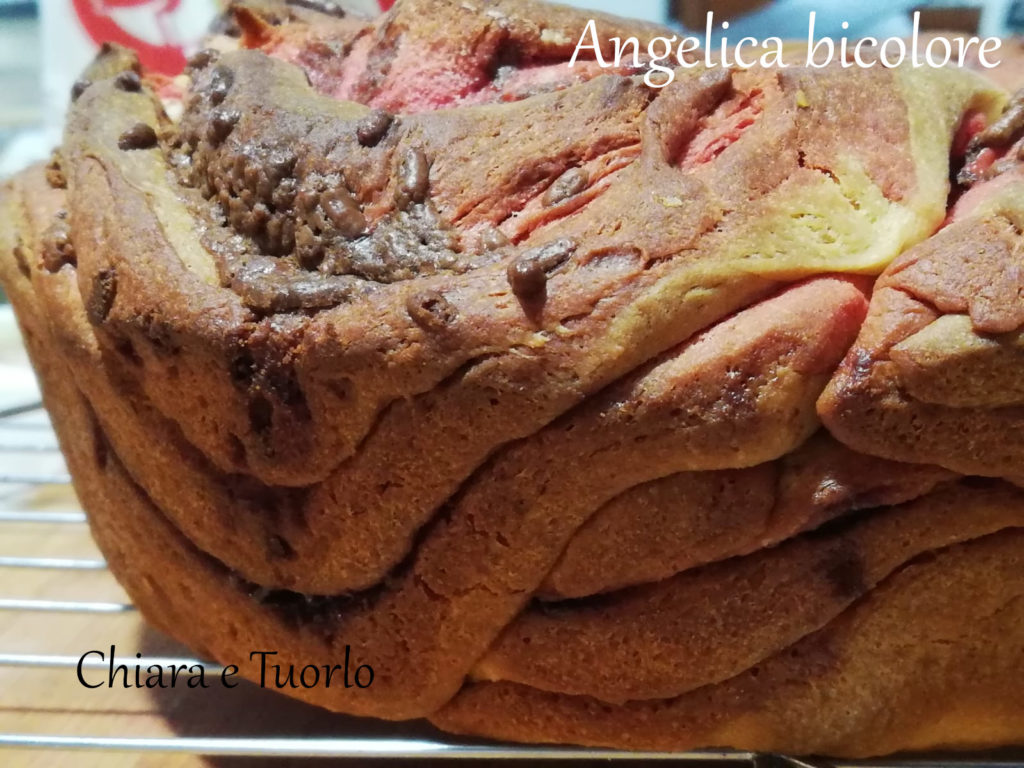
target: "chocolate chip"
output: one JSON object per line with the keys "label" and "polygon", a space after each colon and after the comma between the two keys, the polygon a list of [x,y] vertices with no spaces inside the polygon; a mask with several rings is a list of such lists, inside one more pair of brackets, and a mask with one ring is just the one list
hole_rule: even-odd
{"label": "chocolate chip", "polygon": [[231,69],[219,64],[214,70],[210,78],[209,95],[210,100],[213,105],[218,105],[224,101],[234,82],[234,75]]}
{"label": "chocolate chip", "polygon": [[542,202],[545,207],[553,206],[582,192],[587,186],[589,182],[589,174],[584,169],[575,167],[567,170],[553,182],[543,195]]}
{"label": "chocolate chip", "polygon": [[1020,136],[1021,131],[1024,127],[1024,94],[1019,94],[1012,99],[999,118],[976,135],[971,142],[972,147],[983,146],[991,146],[1000,147],[1009,144]]}
{"label": "chocolate chip", "polygon": [[218,59],[220,53],[213,49],[208,48],[199,51],[189,58],[186,65],[187,71],[197,71],[203,69]]}
{"label": "chocolate chip", "polygon": [[114,83],[115,87],[126,92],[137,92],[141,91],[142,84],[139,75],[135,71],[130,70],[119,73],[115,78]]}
{"label": "chocolate chip", "polygon": [[231,132],[241,118],[240,112],[236,109],[229,109],[221,107],[214,110],[211,115],[210,122],[207,131],[207,138],[211,143],[218,144],[222,142]]}
{"label": "chocolate chip", "polygon": [[78,79],[73,85],[71,89],[71,101],[74,102],[93,84],[89,79]]}
{"label": "chocolate chip", "polygon": [[550,272],[565,262],[576,250],[576,243],[569,238],[561,238],[527,252],[524,257],[535,259],[546,271]]}
{"label": "chocolate chip", "polygon": [[111,267],[100,270],[94,275],[91,282],[91,287],[85,309],[90,322],[97,325],[105,321],[109,315],[115,299],[117,290],[117,278],[116,271]]}
{"label": "chocolate chip", "polygon": [[514,294],[523,302],[537,302],[545,297],[548,274],[566,261],[576,249],[576,244],[571,240],[563,238],[524,253],[510,264],[507,270],[508,280]]}
{"label": "chocolate chip", "polygon": [[370,147],[376,145],[388,131],[393,121],[393,115],[376,108],[360,120],[356,126],[356,134],[358,142],[363,146]]}
{"label": "chocolate chip", "polygon": [[491,251],[500,249],[510,244],[508,237],[496,227],[491,226],[484,230],[480,237],[480,247],[485,251]]}
{"label": "chocolate chip", "polygon": [[232,289],[238,292],[247,306],[260,312],[275,313],[289,312],[301,309],[318,309],[336,306],[357,296],[365,282],[346,276],[311,275],[304,277],[286,272],[260,272],[239,270],[231,282]]}
{"label": "chocolate chip", "polygon": [[344,190],[335,190],[324,195],[321,199],[321,206],[327,218],[343,237],[353,238],[365,233],[367,224],[366,219],[358,205],[349,193]]}
{"label": "chocolate chip", "polygon": [[118,147],[122,150],[128,150],[149,149],[155,147],[157,143],[157,135],[154,129],[149,125],[145,123],[139,122],[121,134],[118,140]]}
{"label": "chocolate chip", "polygon": [[297,154],[292,150],[285,148],[275,148],[264,158],[263,169],[267,175],[267,179],[273,187],[277,185],[292,175],[298,160]]}
{"label": "chocolate chip", "polygon": [[410,204],[423,202],[426,198],[429,187],[429,175],[430,165],[423,151],[419,148],[410,148],[404,155],[399,167],[398,184],[395,199],[399,209],[405,210]]}
{"label": "chocolate chip", "polygon": [[414,322],[421,327],[434,330],[445,327],[454,321],[458,315],[456,308],[439,292],[435,290],[424,290],[411,295],[406,302],[406,310]]}
{"label": "chocolate chip", "polygon": [[519,258],[512,262],[507,269],[507,278],[514,294],[522,301],[532,301],[542,298],[546,292],[547,275],[542,266],[535,260],[527,258]]}

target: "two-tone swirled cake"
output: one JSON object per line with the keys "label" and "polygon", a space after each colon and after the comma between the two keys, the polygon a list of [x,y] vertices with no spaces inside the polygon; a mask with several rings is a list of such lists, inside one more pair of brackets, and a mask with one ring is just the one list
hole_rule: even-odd
{"label": "two-tone swirled cake", "polygon": [[[83,505],[108,563],[148,620],[197,651],[259,678],[252,650],[276,649],[280,664],[325,666],[350,658],[375,671],[369,687],[317,686],[287,692],[336,711],[392,719],[427,717],[445,730],[515,740],[677,750],[709,746],[853,756],[938,747],[983,747],[1024,741],[1024,490],[1024,237],[1024,105],[976,73],[952,68],[682,68],[665,88],[645,84],[643,67],[569,61],[589,15],[529,0],[402,0],[378,20],[264,2],[236,5],[212,41],[175,80],[145,73],[125,50],[105,49],[74,88],[64,139],[50,164],[15,176],[0,193],[0,278],[15,308]],[[598,16],[599,39],[662,36],[659,28]]]}

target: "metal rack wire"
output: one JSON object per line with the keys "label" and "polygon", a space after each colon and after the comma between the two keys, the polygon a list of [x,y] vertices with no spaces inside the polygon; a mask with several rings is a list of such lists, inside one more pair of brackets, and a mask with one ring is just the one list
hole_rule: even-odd
{"label": "metal rack wire", "polygon": [[[310,735],[281,737],[267,736],[176,736],[172,737],[100,736],[84,734],[0,733],[0,748],[19,748],[148,753],[180,753],[228,757],[330,757],[364,761],[371,758],[498,759],[579,761],[584,760],[668,760],[691,765],[771,766],[840,768],[838,762],[818,760],[809,761],[743,752],[707,751],[689,753],[633,752],[594,749],[462,743],[452,740],[413,738],[401,735],[400,723],[395,725],[395,737],[369,738]],[[58,445],[38,401],[0,411],[0,486],[44,486],[69,484],[70,480],[65,471],[6,469],[26,465],[25,456],[49,456],[49,465],[60,464]],[[0,612],[78,613],[99,616],[134,612],[134,606],[126,602],[108,601],[33,599],[0,594]],[[44,569],[72,576],[77,572],[106,570],[103,559],[0,553],[0,569]],[[56,527],[85,525],[87,517],[80,511],[50,511],[4,508],[0,498],[0,532],[4,523],[28,523]],[[4,652],[0,647],[0,668],[56,669],[75,670],[81,658],[73,653],[53,654]],[[860,766],[910,766],[926,768],[951,765],[951,760],[931,759],[861,762]],[[197,658],[145,656],[145,664],[192,665],[198,663]],[[1021,764],[1017,759],[975,759],[969,764],[989,768]],[[86,658],[83,669],[107,669],[107,661]],[[22,423],[12,423],[13,418],[26,415],[37,417]],[[207,673],[219,673],[219,666],[204,664]],[[17,455],[22,462],[10,461]]]}

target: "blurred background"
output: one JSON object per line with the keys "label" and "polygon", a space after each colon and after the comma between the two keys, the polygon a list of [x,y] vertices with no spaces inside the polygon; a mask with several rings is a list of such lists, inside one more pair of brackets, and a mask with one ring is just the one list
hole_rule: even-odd
{"label": "blurred background", "polygon": [[[205,28],[220,10],[219,0],[0,0],[0,178],[46,156],[58,140],[70,86],[103,39],[136,47],[147,67],[172,74],[180,71],[184,58],[196,45]],[[1024,0],[567,0],[572,5],[671,24],[681,32],[703,36],[707,12],[715,13],[715,29],[721,32],[721,21],[730,21],[729,38],[734,41],[743,36],[806,37],[809,11],[817,11],[816,36],[882,37],[910,35],[913,10],[922,11],[922,29],[1002,36],[1024,33]],[[333,0],[343,6],[371,13],[391,5],[393,0]],[[841,28],[842,21],[850,23],[848,32]]]}

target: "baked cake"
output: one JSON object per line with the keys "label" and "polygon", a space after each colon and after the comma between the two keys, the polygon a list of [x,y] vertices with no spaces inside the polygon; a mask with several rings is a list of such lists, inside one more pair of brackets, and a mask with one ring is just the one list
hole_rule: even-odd
{"label": "baked cake", "polygon": [[[114,573],[150,622],[204,655],[260,677],[253,650],[275,649],[280,665],[366,664],[373,684],[285,689],[289,694],[340,712],[398,720],[425,716],[445,730],[512,740],[677,750],[714,746],[851,756],[940,747],[981,747],[1024,742],[1024,533],[1024,336],[1022,103],[975,72],[953,68],[683,68],[666,88],[644,84],[645,66],[567,65],[589,15],[556,6],[509,0],[403,0],[371,21],[304,4],[236,4],[212,41],[175,80],[146,74],[128,51],[107,47],[75,86],[64,139],[51,162],[9,180],[0,195],[0,267],[92,530]],[[656,38],[663,29],[599,15],[599,37]]]}

